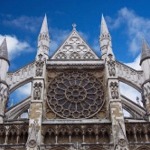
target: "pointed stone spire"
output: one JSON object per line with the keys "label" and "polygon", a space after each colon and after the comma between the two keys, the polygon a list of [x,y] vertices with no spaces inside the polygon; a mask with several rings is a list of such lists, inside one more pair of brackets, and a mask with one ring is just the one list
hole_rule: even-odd
{"label": "pointed stone spire", "polygon": [[142,44],[142,50],[141,55],[140,66],[144,60],[148,58],[150,58],[150,48],[148,44],[145,39],[143,39]]}
{"label": "pointed stone spire", "polygon": [[105,59],[106,57],[107,52],[108,54],[108,49],[110,54],[110,51],[113,55],[112,48],[111,37],[109,31],[105,20],[103,15],[102,13],[101,24],[100,31],[101,29],[100,34],[100,45],[102,57],[102,59]]}
{"label": "pointed stone spire", "polygon": [[102,13],[101,24],[101,34],[104,34],[109,33],[107,25],[103,15]]}
{"label": "pointed stone spire", "polygon": [[6,39],[5,37],[0,47],[0,58],[2,58],[8,61],[8,52]]}
{"label": "pointed stone spire", "polygon": [[47,33],[48,31],[48,29],[47,18],[46,14],[45,14],[41,28],[40,33]]}
{"label": "pointed stone spire", "polygon": [[38,59],[38,55],[40,54],[45,55],[46,59],[48,59],[49,50],[50,46],[50,40],[48,27],[47,18],[46,14],[45,14],[41,28],[40,33],[38,37],[38,53],[37,51],[36,59]]}
{"label": "pointed stone spire", "polygon": [[107,50],[108,48],[107,52],[107,56],[111,56],[110,55],[114,57],[112,58],[115,58],[114,54],[112,50],[112,46],[111,48],[108,42],[108,46]]}

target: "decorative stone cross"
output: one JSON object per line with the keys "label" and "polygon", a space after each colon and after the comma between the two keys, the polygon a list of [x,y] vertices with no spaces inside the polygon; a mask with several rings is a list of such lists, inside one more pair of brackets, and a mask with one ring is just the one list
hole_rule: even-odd
{"label": "decorative stone cross", "polygon": [[72,26],[75,31],[77,25],[74,23],[73,22]]}

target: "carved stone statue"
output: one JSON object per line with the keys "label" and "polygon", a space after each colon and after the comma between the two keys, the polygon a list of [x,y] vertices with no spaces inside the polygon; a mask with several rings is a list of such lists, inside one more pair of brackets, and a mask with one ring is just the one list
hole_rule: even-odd
{"label": "carved stone statue", "polygon": [[42,84],[41,82],[39,83],[36,82],[34,85],[34,93],[33,94],[34,100],[40,100],[41,96],[41,92]]}
{"label": "carved stone statue", "polygon": [[42,59],[42,55],[40,53],[39,58],[39,59],[36,63],[36,76],[42,76],[43,72],[44,61]]}
{"label": "carved stone statue", "polygon": [[110,85],[111,91],[111,95],[112,99],[118,99],[119,98],[118,87],[118,83],[116,82],[111,82]]}
{"label": "carved stone statue", "polygon": [[109,75],[111,76],[115,76],[116,72],[115,67],[115,62],[116,61],[112,60],[112,55],[109,55],[109,61],[107,62],[108,66]]}

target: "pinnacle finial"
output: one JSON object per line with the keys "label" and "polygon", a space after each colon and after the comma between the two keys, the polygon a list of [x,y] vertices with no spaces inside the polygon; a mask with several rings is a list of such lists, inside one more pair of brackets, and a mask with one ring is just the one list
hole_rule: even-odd
{"label": "pinnacle finial", "polygon": [[44,33],[49,31],[48,30],[47,18],[46,14],[45,14],[42,25],[40,33]]}
{"label": "pinnacle finial", "polygon": [[101,34],[104,33],[109,33],[107,25],[103,15],[102,13],[101,22]]}
{"label": "pinnacle finial", "polygon": [[143,61],[148,58],[150,58],[150,48],[146,40],[143,38],[142,43],[142,50],[141,55],[140,66],[142,62]]}
{"label": "pinnacle finial", "polygon": [[73,30],[76,30],[76,26],[78,26],[74,23],[72,24]]}
{"label": "pinnacle finial", "polygon": [[41,28],[40,35],[39,33],[38,40],[38,51],[36,57],[36,59],[38,59],[38,55],[41,54],[45,55],[47,60],[48,58],[49,51],[50,45],[50,38],[48,28],[47,18],[46,14],[45,14]]}
{"label": "pinnacle finial", "polygon": [[8,53],[7,44],[6,37],[5,37],[1,45],[0,46],[0,58],[4,58],[4,59],[8,60]]}

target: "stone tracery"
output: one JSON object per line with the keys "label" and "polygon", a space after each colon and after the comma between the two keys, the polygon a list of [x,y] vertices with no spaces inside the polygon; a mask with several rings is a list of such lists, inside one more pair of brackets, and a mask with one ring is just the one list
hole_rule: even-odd
{"label": "stone tracery", "polygon": [[63,73],[57,77],[50,83],[48,91],[48,103],[52,110],[58,114],[60,116],[66,118],[87,118],[99,111],[103,104],[104,100],[104,94],[103,87],[102,83],[98,81],[95,77],[88,73],[84,72],[77,71],[73,71],[71,72]]}

